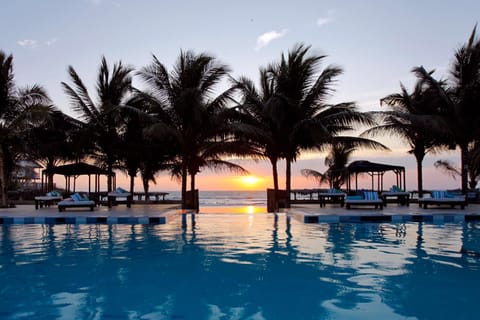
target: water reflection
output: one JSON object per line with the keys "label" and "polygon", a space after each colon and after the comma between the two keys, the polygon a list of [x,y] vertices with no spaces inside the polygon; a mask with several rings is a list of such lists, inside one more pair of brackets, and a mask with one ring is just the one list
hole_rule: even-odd
{"label": "water reflection", "polygon": [[471,223],[439,225],[418,223],[400,224],[305,224],[292,221],[284,215],[218,215],[198,214],[194,223],[182,228],[181,219],[165,225],[49,225],[0,226],[0,276],[2,283],[0,305],[0,318],[14,318],[23,313],[39,319],[148,318],[205,319],[327,319],[394,319],[398,318],[441,319],[448,315],[460,320],[472,314],[479,283],[480,225]]}

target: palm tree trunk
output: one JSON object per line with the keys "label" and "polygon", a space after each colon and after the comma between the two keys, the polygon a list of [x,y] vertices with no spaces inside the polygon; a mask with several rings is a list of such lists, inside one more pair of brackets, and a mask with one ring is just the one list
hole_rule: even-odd
{"label": "palm tree trunk", "polygon": [[275,205],[275,211],[277,211],[279,206],[278,205],[278,200],[277,202],[278,196],[278,187],[279,189],[278,182],[278,177],[277,160],[275,157],[274,159],[270,159],[272,166],[273,175],[274,193],[273,197],[273,202]]}
{"label": "palm tree trunk", "polygon": [[8,202],[6,188],[5,169],[4,152],[3,154],[2,146],[0,146],[0,183],[1,201],[1,205],[2,207],[6,207]]}
{"label": "palm tree trunk", "polygon": [[286,208],[290,208],[290,200],[291,182],[291,165],[292,161],[291,158],[287,157],[286,160],[286,204],[285,202]]}
{"label": "palm tree trunk", "polygon": [[134,182],[135,176],[131,175],[130,176],[130,192],[133,197],[134,189]]}
{"label": "palm tree trunk", "polygon": [[191,198],[190,209],[194,209],[198,211],[198,199],[195,190],[195,178],[196,174],[192,173],[190,176],[190,182],[191,182],[190,186],[191,190],[191,195],[190,193]]}
{"label": "palm tree trunk", "polygon": [[469,159],[469,155],[468,148],[467,144],[462,144],[460,145],[461,155],[461,185],[462,193],[465,195],[468,189],[468,177]]}
{"label": "palm tree trunk", "polygon": [[193,195],[195,188],[195,174],[192,173],[190,176],[190,189]]}
{"label": "palm tree trunk", "polygon": [[112,187],[113,181],[112,182],[113,170],[113,164],[109,162],[107,165],[107,170],[108,174],[107,179],[107,192],[111,192],[112,191]]}
{"label": "palm tree trunk", "polygon": [[149,179],[145,177],[142,176],[142,181],[145,194],[145,201],[149,201],[150,200],[149,197]]}
{"label": "palm tree trunk", "polygon": [[186,204],[186,200],[187,182],[187,169],[185,164],[182,164],[182,174],[181,181],[182,187],[181,194],[182,192],[181,198],[182,196],[182,209],[186,209],[187,205]]}
{"label": "palm tree trunk", "polygon": [[[54,175],[51,173],[49,173],[46,178],[47,179],[46,184],[46,191],[50,192],[51,191],[53,190],[53,179]],[[47,160],[46,169],[52,169],[54,166],[54,162],[50,160]]]}
{"label": "palm tree trunk", "polygon": [[422,161],[423,163],[423,158],[420,158],[416,157],[417,169],[417,185],[418,195],[419,197],[423,197],[423,168]]}

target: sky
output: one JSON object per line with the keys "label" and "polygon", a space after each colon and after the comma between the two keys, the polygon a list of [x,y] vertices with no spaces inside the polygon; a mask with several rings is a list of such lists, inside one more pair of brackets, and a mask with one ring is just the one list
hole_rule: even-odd
{"label": "sky", "polygon": [[[277,60],[297,43],[311,45],[313,52],[327,55],[322,67],[333,64],[343,67],[344,73],[338,79],[331,102],[355,101],[362,111],[380,110],[379,101],[382,97],[399,91],[400,82],[411,88],[415,80],[411,73],[411,68],[421,65],[430,70],[435,69],[436,78],[449,78],[448,72],[455,50],[467,40],[475,24],[480,21],[480,1],[411,1],[370,0],[320,1],[245,0],[241,1],[215,0],[136,0],[20,0],[12,1],[0,0],[0,50],[14,56],[15,79],[18,86],[41,84],[46,88],[55,105],[68,114],[75,115],[59,83],[68,81],[67,66],[73,66],[94,95],[94,85],[101,57],[105,56],[111,65],[119,60],[138,69],[151,63],[153,54],[168,67],[173,65],[181,50],[210,53],[231,67],[233,77],[246,76],[257,81],[259,68]],[[260,179],[247,182],[227,172],[219,174],[206,170],[197,177],[197,185],[202,190],[263,189],[272,185],[270,164],[266,161],[258,162],[242,160],[240,164]],[[407,189],[416,189],[416,173],[414,157],[407,154],[408,146],[390,137],[382,137],[378,139],[393,150],[379,153],[363,150],[354,154],[352,160],[366,160],[407,166]],[[432,167],[436,159],[447,159],[459,164],[459,151],[427,156],[424,162],[424,188],[456,188],[461,183]],[[304,154],[293,166],[293,188],[308,188],[317,186],[316,182],[302,177],[299,171],[304,168],[325,171],[324,154]],[[153,190],[179,190],[179,183],[170,180],[168,173],[161,173]],[[126,177],[120,172],[117,183],[127,186]],[[385,186],[394,181],[393,176],[385,178]],[[134,78],[134,85],[141,88],[143,84]],[[137,188],[141,188],[141,182],[136,182]]]}

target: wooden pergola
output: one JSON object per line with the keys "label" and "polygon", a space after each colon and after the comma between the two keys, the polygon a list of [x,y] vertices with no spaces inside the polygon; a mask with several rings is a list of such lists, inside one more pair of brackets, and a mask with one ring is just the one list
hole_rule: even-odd
{"label": "wooden pergola", "polygon": [[352,177],[354,177],[355,185],[355,189],[353,190],[358,190],[358,175],[364,173],[365,173],[371,176],[371,190],[374,191],[375,189],[375,179],[377,183],[377,192],[383,191],[383,182],[384,174],[389,171],[394,171],[396,178],[396,184],[400,189],[405,190],[406,184],[405,167],[379,163],[375,163],[363,160],[352,162],[347,168],[348,175],[347,186],[348,191],[352,190]]}
{"label": "wooden pergola", "polygon": [[[91,176],[94,176],[94,192],[97,193],[100,191],[100,176],[103,175],[108,176],[108,171],[103,169],[83,162],[77,163],[58,166],[42,170],[41,183],[41,189],[47,192],[45,184],[48,176],[57,174],[65,176],[65,189],[67,193],[71,191],[72,185],[71,180],[73,177],[73,192],[75,192],[76,186],[76,178],[81,175],[88,175],[88,192],[91,193]],[[116,189],[116,177],[114,172],[112,176],[113,184],[113,188]]]}

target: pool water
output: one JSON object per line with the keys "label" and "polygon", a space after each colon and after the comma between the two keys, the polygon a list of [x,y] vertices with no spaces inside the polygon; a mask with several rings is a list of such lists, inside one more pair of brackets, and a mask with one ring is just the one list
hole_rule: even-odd
{"label": "pool water", "polygon": [[0,226],[0,319],[436,319],[472,319],[478,316],[478,294],[480,290],[480,224],[472,223],[433,224],[423,223],[387,224],[305,224],[282,215],[252,214],[201,214],[196,216],[196,224],[183,229],[180,219],[161,225],[18,225]]}

